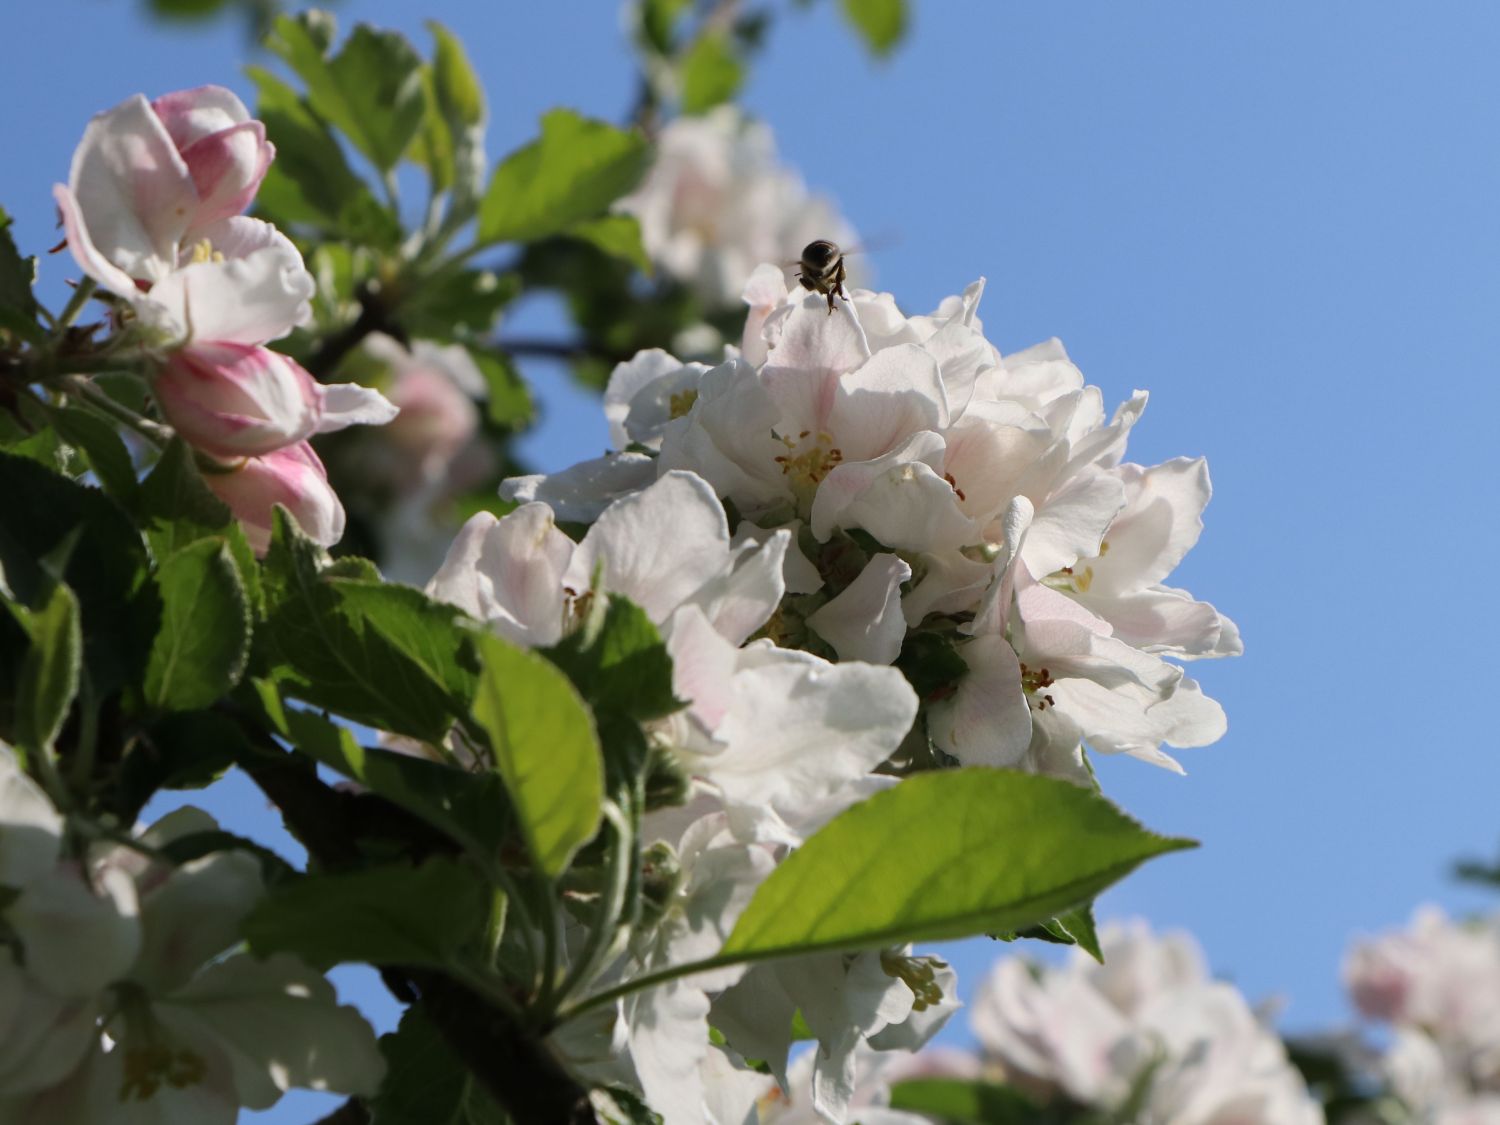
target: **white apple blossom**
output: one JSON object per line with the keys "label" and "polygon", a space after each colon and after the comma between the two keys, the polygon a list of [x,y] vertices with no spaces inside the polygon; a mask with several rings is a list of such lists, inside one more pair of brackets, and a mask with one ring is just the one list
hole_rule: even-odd
{"label": "white apple blossom", "polygon": [[1346,958],[1343,971],[1346,986],[1362,1015],[1390,1024],[1396,1030],[1392,1045],[1379,1065],[1397,1094],[1426,1122],[1485,1121],[1500,1103],[1500,920],[1491,917],[1466,924],[1452,921],[1435,905],[1419,908],[1406,928],[1357,942]]}
{"label": "white apple blossom", "polygon": [[824,237],[851,247],[856,238],[828,200],[809,194],[799,177],[778,160],[771,131],[766,125],[749,120],[733,106],[722,106],[705,115],[679,117],[665,126],[656,139],[656,160],[636,192],[617,203],[617,209],[638,218],[646,251],[666,274],[689,285],[710,310],[733,305],[758,262],[796,259],[807,242]]}
{"label": "white apple blossom", "polygon": [[1208,977],[1200,951],[1186,935],[1155,936],[1140,922],[1127,927],[1107,926],[1101,932],[1102,966],[1078,951],[1066,966],[1046,968],[1009,957],[998,963],[976,997],[970,1019],[987,1059],[1006,1079],[1039,1100],[1062,1098],[1086,1107],[1114,1111],[1129,1101],[1139,1125],[1214,1125],[1231,1120],[1244,1125],[1313,1125],[1324,1118],[1275,1034],[1258,1020],[1238,990]]}
{"label": "white apple blossom", "polygon": [[516,643],[547,647],[573,627],[591,598],[620,593],[638,603],[661,631],[673,660],[674,690],[689,707],[657,725],[654,736],[671,747],[690,772],[719,795],[743,835],[791,843],[801,839],[795,826],[844,793],[846,805],[864,795],[860,780],[896,750],[916,711],[916,698],[897,671],[855,663],[831,664],[807,653],[777,647],[768,640],[749,640],[775,614],[784,593],[783,567],[791,536],[784,530],[764,539],[731,539],[724,510],[706,482],[690,473],[672,472],[607,508],[576,546],[555,527],[553,511],[541,503],[527,503],[501,519],[482,512],[467,522],[428,588],[431,595],[456,605]]}
{"label": "white apple blossom", "polygon": [[[63,820],[6,749],[0,746],[0,877],[7,890],[0,925],[10,944],[0,951],[0,1120],[55,1125],[113,1125],[118,1122],[231,1125],[242,1107],[267,1108],[292,1086],[372,1095],[384,1068],[373,1033],[358,1012],[338,1006],[330,985],[298,960],[282,954],[263,961],[237,951],[240,923],[263,891],[258,860],[243,852],[216,852],[175,867],[123,844],[103,854],[63,860]],[[217,828],[207,814],[184,808],[142,833],[135,845],[154,854],[179,836]]]}
{"label": "white apple blossom", "polygon": [[663,474],[686,469],[704,478],[741,518],[736,537],[789,531],[784,580],[797,598],[783,607],[777,639],[845,660],[892,664],[914,632],[951,647],[967,672],[925,700],[926,730],[936,748],[962,764],[1020,767],[1086,781],[1083,748],[1130,755],[1181,772],[1163,746],[1205,746],[1225,733],[1225,715],[1176,662],[1237,654],[1239,633],[1214,607],[1163,583],[1200,534],[1210,484],[1203,461],[1180,459],[1149,468],[1123,462],[1126,442],[1147,401],[1139,391],[1111,417],[1056,340],[1005,358],[985,338],[976,312],[984,286],[977,282],[927,316],[903,316],[891,296],[855,289],[830,312],[820,297],[789,289],[780,269],[767,265],[756,271],[744,294],[752,309],[741,351],[714,368],[647,351],[615,369],[604,400],[615,452],[556,475],[515,478],[501,488],[512,499],[546,502],[565,519],[588,520]]}

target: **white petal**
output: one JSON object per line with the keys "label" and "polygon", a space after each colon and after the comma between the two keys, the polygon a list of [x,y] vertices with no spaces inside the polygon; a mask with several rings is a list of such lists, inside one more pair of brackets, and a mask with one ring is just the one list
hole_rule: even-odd
{"label": "white petal", "polygon": [[[281,338],[310,317],[309,302],[314,286],[295,247],[278,233],[265,244],[242,257],[188,263],[170,274],[151,288],[146,301],[157,309],[163,321],[174,325],[187,338],[254,345]],[[237,224],[231,228],[237,232],[244,228]],[[257,222],[241,218],[240,224]]]}
{"label": "white petal", "polygon": [[98,997],[62,1000],[45,991],[7,956],[0,956],[0,1099],[40,1091],[63,1079],[80,1063],[96,1037],[95,1022],[101,1011]]}
{"label": "white petal", "polygon": [[22,771],[12,751],[0,742],[0,885],[18,888],[52,871],[59,858],[63,820],[41,788]]}
{"label": "white petal", "polygon": [[618,501],[601,515],[574,553],[563,583],[578,592],[593,588],[596,571],[600,590],[623,594],[642,606],[653,621],[661,625],[676,607],[731,566],[726,515],[711,487],[696,475],[672,471],[641,492]]}
{"label": "white petal", "polygon": [[559,520],[592,523],[612,502],[642,490],[658,477],[656,460],[642,453],[616,453],[579,463],[557,474],[540,474],[509,478],[500,485],[500,494],[503,499],[519,502],[542,502],[550,507]]}
{"label": "white petal", "polygon": [[662,1119],[664,1125],[703,1125],[705,1093],[701,1068],[710,1048],[708,1023],[709,1001],[702,989],[676,980],[631,996],[626,1001],[625,1009],[629,1030],[631,1056],[647,1103]]}
{"label": "white petal", "polygon": [[430,596],[458,606],[477,619],[491,623],[501,635],[519,644],[538,646],[554,645],[562,635],[567,610],[562,578],[575,549],[571,540],[556,528],[552,512],[544,503],[524,504],[498,521],[491,513],[477,513],[466,522],[456,538],[445,561],[426,588]]}
{"label": "white petal", "polygon": [[399,412],[399,408],[388,400],[377,390],[351,382],[325,384],[319,387],[322,406],[321,418],[316,433],[334,432],[354,425],[383,425],[393,420]]}
{"label": "white petal", "polygon": [[1046,576],[1072,565],[1080,559],[1095,557],[1109,527],[1124,502],[1123,485],[1115,477],[1092,471],[1070,479],[1041,503],[1031,524],[1021,555],[1032,575]]}
{"label": "white petal", "polygon": [[846,461],[866,461],[894,449],[915,432],[941,429],[948,424],[948,404],[936,360],[919,346],[907,344],[879,351],[856,370],[838,379],[834,396],[823,426],[832,433]]}
{"label": "white petal", "polygon": [[1032,739],[1031,707],[1022,687],[1019,662],[1011,646],[1002,635],[977,636],[957,648],[968,669],[951,697],[928,704],[928,728],[935,745],[965,765],[1014,766],[1022,762]]}
{"label": "white petal", "polygon": [[935,433],[925,432],[915,434],[899,448],[873,461],[846,463],[837,466],[819,486],[811,514],[813,533],[822,541],[838,528],[864,528],[885,547],[896,550],[933,551],[959,547],[979,541],[979,529],[962,511],[952,485],[935,470],[931,462],[942,463],[943,439]]}
{"label": "white petal", "polygon": [[836,649],[841,661],[861,661],[881,665],[891,664],[899,654],[906,634],[906,621],[901,612],[901,585],[911,577],[911,567],[894,554],[878,554],[871,558],[858,577],[837,596],[809,617],[807,623]]}
{"label": "white petal", "polygon": [[216,852],[176,868],[160,885],[141,897],[141,920],[144,937],[140,958],[130,976],[155,994],[165,993],[184,983],[202,965],[238,943],[241,923],[265,891],[257,858],[244,851]]}
{"label": "white petal", "polygon": [[700,607],[717,630],[736,647],[740,646],[771,617],[778,607],[785,592],[784,563],[791,540],[790,531],[778,530],[768,535],[759,547],[743,547],[731,553],[735,558],[731,569],[723,570],[691,596],[691,603]]}
{"label": "white petal", "polygon": [[7,912],[6,920],[22,942],[27,970],[55,995],[87,997],[124,977],[134,961],[142,941],[134,884],[124,872],[107,867],[96,874],[99,895],[86,884],[74,868],[60,867],[52,874],[31,883]]}
{"label": "white petal", "polygon": [[355,1008],[338,1005],[334,989],[324,978],[289,955],[276,955],[262,962],[241,953],[209,967],[171,997],[154,1005],[158,1018],[187,1043],[203,1040],[225,1052],[233,1069],[235,1086],[243,1105],[257,1110],[273,1104],[283,1091],[295,1087],[371,1097],[377,1091],[385,1068],[373,1031]]}

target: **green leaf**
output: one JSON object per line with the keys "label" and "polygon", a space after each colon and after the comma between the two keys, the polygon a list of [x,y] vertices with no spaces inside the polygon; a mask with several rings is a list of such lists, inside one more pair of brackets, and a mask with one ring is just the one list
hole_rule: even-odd
{"label": "green leaf", "polygon": [[749,960],[823,950],[869,948],[920,940],[940,940],[1028,927],[1083,903],[1151,857],[1196,845],[1191,841],[1152,834],[1095,793],[1056,779],[1004,770],[972,768],[920,774],[843,812],[783,862],[758,891],[736,924],[717,961]]}
{"label": "green leaf", "polygon": [[475,672],[468,632],[458,624],[463,615],[456,608],[432,601],[414,588],[339,577],[340,570],[324,572],[326,554],[278,510],[273,540],[263,568],[269,585],[266,627],[256,633],[277,682],[291,695],[373,727],[405,734],[429,742],[441,742],[457,715],[466,710]]}
{"label": "green leaf", "polygon": [[510,826],[503,782],[493,773],[473,773],[406,754],[362,746],[349,729],[308,711],[286,710],[273,720],[279,723],[278,732],[310,758],[365,786],[369,790],[427,822],[479,857],[494,854],[506,837]]}
{"label": "green leaf", "polygon": [[460,41],[443,25],[435,20],[426,20],[426,26],[435,39],[433,66],[435,85],[440,107],[445,117],[458,124],[466,126],[481,126],[486,122],[487,110],[483,88]]}
{"label": "green leaf", "polygon": [[421,76],[422,60],[407,39],[398,32],[357,25],[336,57],[326,57],[333,25],[325,14],[278,18],[266,45],[292,68],[306,83],[308,105],[323,119],[342,131],[382,172],[393,168],[402,158],[423,120],[424,104]]}
{"label": "green leaf", "polygon": [[690,115],[703,113],[732,98],[739,89],[745,76],[744,67],[734,50],[727,35],[717,32],[709,32],[699,36],[686,53],[680,64],[681,96],[682,112]]}
{"label": "green leaf", "polygon": [[30,646],[22,663],[17,691],[16,740],[25,750],[47,754],[62,727],[79,687],[81,668],[82,637],[78,602],[73,593],[63,582],[56,582],[45,602],[33,612],[22,611],[22,625],[29,634]]}
{"label": "green leaf", "polygon": [[247,600],[237,568],[225,541],[211,538],[194,542],[163,561],[155,576],[162,603],[161,625],[149,657],[144,684],[145,700],[160,711],[188,711],[209,706],[235,686],[244,670],[251,639],[251,625]]}
{"label": "green leaf", "polygon": [[991,1082],[964,1079],[924,1078],[899,1082],[890,1087],[891,1109],[928,1115],[946,1122],[970,1125],[1056,1125],[1074,1119],[1064,1110],[1058,1114],[1037,1105],[1013,1088]]}
{"label": "green leaf", "polygon": [[535,405],[528,385],[507,357],[501,354],[471,347],[470,354],[486,380],[488,392],[486,407],[489,421],[506,431],[521,430],[535,417]]}
{"label": "green leaf", "polygon": [[84,659],[92,688],[101,698],[127,682],[138,682],[139,669],[155,631],[148,607],[135,599],[136,588],[145,572],[146,554],[139,532],[124,511],[101,491],[72,482],[23,457],[0,452],[0,572],[13,595],[24,604],[36,605],[48,596],[56,576],[47,572],[42,561],[72,536],[78,536],[61,575],[78,599],[84,639]]}
{"label": "green leaf", "polygon": [[591,714],[563,673],[539,656],[486,633],[477,639],[483,664],[472,712],[489,737],[497,768],[505,782],[535,863],[551,877],[565,870],[574,852],[594,835],[600,818],[603,789],[602,755]]}
{"label": "green leaf", "polygon": [[846,20],[857,31],[873,54],[883,56],[890,53],[907,32],[908,14],[905,0],[841,0],[841,7]]}
{"label": "green leaf", "polygon": [[256,208],[282,225],[307,224],[377,247],[392,248],[400,241],[401,229],[397,221],[350,168],[333,133],[288,84],[262,68],[251,65],[246,71],[259,90],[257,117],[262,120],[278,152],[257,194]]}
{"label": "green leaf", "polygon": [[9,229],[12,221],[7,212],[0,208],[0,329],[9,329],[25,340],[38,345],[45,343],[46,335],[37,322],[37,305],[32,290],[36,275],[36,257],[22,257],[17,250]]}
{"label": "green leaf", "polygon": [[568,230],[567,235],[590,243],[606,253],[627,261],[648,276],[653,273],[653,265],[643,245],[639,222],[635,216],[621,214],[605,216],[577,224]]}
{"label": "green leaf", "polygon": [[482,928],[489,902],[485,886],[468,867],[449,860],[430,859],[419,867],[394,863],[347,873],[307,876],[273,890],[251,913],[242,926],[244,935],[257,956],[290,951],[322,969],[346,962],[447,967]]}
{"label": "green leaf", "polygon": [[388,1064],[385,1077],[372,1105],[373,1119],[379,1125],[499,1125],[507,1119],[480,1086],[418,1006],[408,1007],[395,1032],[382,1036],[379,1044]]}
{"label": "green leaf", "polygon": [[259,565],[241,527],[230,509],[207,487],[190,446],[174,436],[138,490],[136,508],[155,558],[162,562],[191,544],[207,539],[221,540],[228,546],[251,611],[258,616],[263,607]]}
{"label": "green leaf", "polygon": [[52,424],[65,441],[84,452],[91,467],[106,491],[128,506],[133,503],[138,487],[135,468],[129,452],[115,428],[95,414],[75,407],[61,407],[50,410]]}
{"label": "green leaf", "polygon": [[641,28],[647,42],[661,55],[670,55],[674,39],[676,19],[691,5],[692,0],[644,0],[640,10]]}
{"label": "green leaf", "polygon": [[581,221],[598,216],[636,185],[650,161],[650,147],[640,132],[621,130],[603,122],[587,119],[568,109],[555,109],[542,117],[540,138],[511,154],[497,167],[479,209],[478,242],[531,241],[567,230]]}
{"label": "green leaf", "polygon": [[1071,940],[1098,962],[1102,964],[1104,959],[1099,943],[1091,901],[1058,916],[1054,922]]}
{"label": "green leaf", "polygon": [[521,293],[519,278],[512,274],[498,274],[483,270],[457,270],[449,272],[411,292],[402,305],[402,322],[413,337],[437,340],[467,340],[488,334],[501,310]]}
{"label": "green leaf", "polygon": [[597,601],[583,627],[574,631],[544,654],[563,670],[596,711],[614,711],[640,721],[663,717],[685,706],[673,693],[671,659],[656,627],[641,608],[623,596],[611,595]]}
{"label": "green leaf", "polygon": [[111,806],[124,823],[133,823],[148,800],[158,789],[197,789],[216,781],[248,748],[242,728],[236,721],[219,711],[200,710],[161,714],[147,729],[146,737],[134,740],[121,765]]}

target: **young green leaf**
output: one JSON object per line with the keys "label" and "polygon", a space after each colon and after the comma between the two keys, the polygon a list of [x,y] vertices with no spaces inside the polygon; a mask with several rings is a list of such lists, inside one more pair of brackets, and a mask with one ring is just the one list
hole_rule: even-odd
{"label": "young green leaf", "polygon": [[600,819],[603,790],[603,761],[592,715],[563,673],[538,655],[516,647],[498,637],[486,634],[477,638],[483,666],[473,704],[474,716],[489,737],[497,768],[505,782],[535,863],[550,877],[564,871],[576,850],[594,836]]}
{"label": "young green leaf", "polygon": [[63,582],[56,582],[44,603],[32,612],[23,611],[23,624],[30,636],[30,646],[22,663],[17,690],[16,740],[25,750],[48,754],[65,720],[80,684],[82,639],[78,601],[72,592]]}
{"label": "young green leaf", "polygon": [[155,574],[162,607],[160,627],[147,663],[144,690],[146,701],[158,711],[188,711],[209,706],[235,686],[244,670],[251,639],[251,625],[247,598],[234,561],[224,540],[208,538],[190,544],[163,561]]}
{"label": "young green leaf", "polygon": [[535,416],[535,405],[528,385],[508,357],[502,354],[470,347],[470,354],[486,380],[488,394],[486,408],[489,421],[507,431],[519,430],[528,424]]}
{"label": "young green leaf", "polygon": [[138,487],[135,467],[127,448],[114,427],[93,413],[74,407],[61,407],[50,410],[51,422],[63,439],[86,455],[90,466],[106,491],[127,506],[133,504]]}
{"label": "young green leaf", "polygon": [[484,91],[460,40],[437,20],[427,20],[426,26],[434,38],[433,68],[439,105],[445,117],[461,126],[483,126],[488,114]]}
{"label": "young green leaf", "polygon": [[644,247],[638,219],[630,215],[609,215],[577,224],[568,230],[567,235],[588,242],[608,254],[628,262],[648,276],[653,272],[653,265]]}
{"label": "young green leaf", "polygon": [[482,881],[467,867],[451,860],[431,859],[418,867],[395,863],[348,873],[308,876],[276,888],[255,908],[243,924],[243,933],[256,955],[292,952],[322,969],[346,962],[447,967],[473,935],[482,931],[489,895]]}
{"label": "young green leaf", "polygon": [[395,1032],[381,1037],[381,1049],[387,1060],[387,1074],[372,1104],[373,1118],[382,1125],[498,1125],[507,1119],[417,1005],[405,1011]]}
{"label": "young green leaf", "polygon": [[569,676],[573,683],[596,711],[613,711],[642,721],[669,715],[684,706],[673,694],[671,659],[657,629],[639,606],[620,595],[610,595],[589,617],[584,625],[544,653]]}
{"label": "young green leaf", "polygon": [[10,233],[11,220],[8,214],[0,207],[0,329],[9,329],[19,336],[35,344],[44,343],[46,338],[37,321],[37,306],[32,290],[36,273],[36,258],[20,256]]}
{"label": "young green leaf", "polygon": [[565,109],[555,109],[542,117],[540,138],[511,154],[497,167],[479,209],[478,242],[531,241],[565,231],[577,223],[601,215],[611,203],[631,190],[643,175],[650,158],[650,146],[637,131],[625,131]]}
{"label": "young green leaf", "polygon": [[358,24],[335,57],[327,57],[329,30],[310,16],[279,18],[266,44],[305,81],[308,103],[317,115],[346,134],[357,148],[382,172],[398,164],[421,124],[424,111],[420,56],[401,33]]}
{"label": "young green leaf", "polygon": [[688,50],[680,65],[682,111],[689,115],[703,113],[734,97],[744,80],[744,66],[736,54],[727,36],[722,33],[710,32],[699,36]]}
{"label": "young green leaf", "polygon": [[1057,779],[1005,770],[973,768],[920,774],[843,812],[792,854],[760,888],[728,937],[719,960],[748,960],[822,950],[867,948],[920,940],[940,940],[999,930],[1019,930],[1074,908],[1155,855],[1195,846],[1194,842],[1152,834],[1097,794]]}
{"label": "young green leaf", "polygon": [[845,18],[863,39],[872,53],[880,57],[889,54],[906,33],[908,18],[906,0],[842,0],[841,5]]}
{"label": "young green leaf", "polygon": [[466,649],[470,642],[458,609],[435,602],[413,588],[339,577],[341,570],[324,571],[324,553],[280,511],[264,568],[268,589],[267,623],[256,635],[274,679],[289,694],[362,723],[434,743],[443,741],[456,716],[466,710],[474,664]]}

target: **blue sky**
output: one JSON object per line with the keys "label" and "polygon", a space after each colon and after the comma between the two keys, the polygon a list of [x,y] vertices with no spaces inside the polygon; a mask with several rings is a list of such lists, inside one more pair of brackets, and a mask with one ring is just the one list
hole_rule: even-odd
{"label": "blue sky", "polygon": [[[1186,779],[1128,760],[1100,764],[1105,791],[1153,828],[1202,839],[1202,849],[1148,866],[1102,900],[1101,916],[1133,914],[1196,932],[1214,965],[1254,997],[1287,996],[1284,1025],[1295,1030],[1347,1019],[1336,970],[1350,935],[1401,923],[1422,900],[1470,911],[1494,902],[1449,880],[1450,862],[1500,845],[1500,753],[1490,743],[1497,558],[1495,422],[1500,390],[1500,9],[1489,3],[1265,0],[1259,4],[918,2],[913,37],[888,63],[870,62],[824,3],[779,19],[745,100],[775,127],[784,156],[884,246],[872,255],[879,282],[914,312],[986,275],[985,328],[1007,352],[1055,334],[1111,401],[1149,387],[1152,404],[1132,437],[1132,460],[1206,454],[1217,486],[1204,537],[1176,580],[1238,619],[1248,655],[1194,670],[1230,714],[1230,734],[1214,747],[1184,753]],[[0,198],[33,250],[55,242],[48,198],[89,115],[140,89],[152,94],[212,80],[247,91],[238,26],[172,32],[144,25],[124,0],[54,0],[7,10],[8,60],[0,75]],[[437,15],[462,35],[490,92],[493,155],[529,139],[539,113],[557,103],[618,119],[630,104],[634,78],[613,3],[498,5],[348,0],[339,13],[421,33],[420,18]],[[544,469],[598,453],[607,433],[594,403],[538,367],[549,416],[527,450]],[[247,824],[269,820],[255,794],[233,789],[215,803]],[[312,1097],[290,1099],[263,1121],[307,1122],[315,1115]],[[954,953],[971,985],[993,951],[981,942]],[[529,313],[528,334],[557,324],[542,308]],[[55,258],[43,267],[53,292],[69,263]]]}

